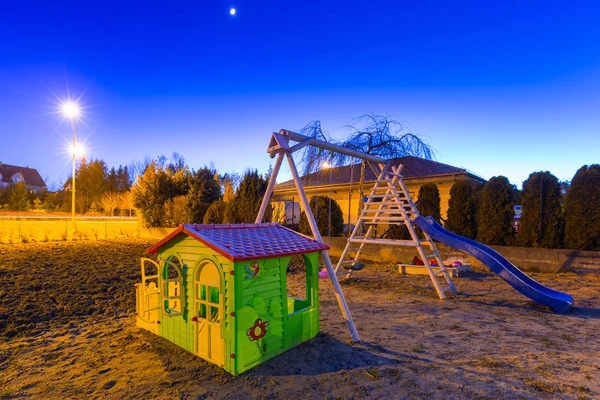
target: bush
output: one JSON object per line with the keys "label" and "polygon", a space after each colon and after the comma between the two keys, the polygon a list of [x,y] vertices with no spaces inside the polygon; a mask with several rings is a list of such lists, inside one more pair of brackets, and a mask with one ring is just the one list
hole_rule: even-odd
{"label": "bush", "polygon": [[227,205],[223,200],[219,199],[211,204],[208,208],[204,216],[203,221],[204,224],[219,224],[223,223],[225,210]]}
{"label": "bush", "polygon": [[506,177],[500,176],[493,177],[485,184],[481,194],[480,205],[477,214],[478,227],[477,236],[477,241],[490,245],[512,245],[514,242],[514,230],[512,226],[514,215],[513,207],[515,203],[515,188],[510,183]]}
{"label": "bush", "polygon": [[[330,198],[326,196],[320,196],[316,197],[312,197],[310,201],[310,208],[317,221],[317,226],[322,236],[327,236],[329,232],[329,203]],[[341,236],[344,224],[342,211],[338,203],[333,199],[331,199],[331,236]],[[309,236],[313,236],[305,212],[302,212],[300,216],[300,220],[298,228],[299,232]]]}
{"label": "bush", "polygon": [[432,216],[437,222],[441,222],[440,196],[438,186],[434,183],[428,183],[421,186],[419,190],[418,200],[416,204],[420,214],[424,216]]}
{"label": "bush", "polygon": [[558,248],[562,246],[564,231],[564,219],[561,204],[561,189],[557,178],[549,172],[536,172],[531,174],[523,184],[523,190],[521,194],[522,215],[519,222],[520,228],[516,238],[517,246],[530,247]]}
{"label": "bush", "polygon": [[594,164],[589,166],[583,166],[576,172],[566,196],[565,207],[565,218],[566,222],[565,231],[565,243],[567,248],[581,250],[600,250],[600,164]]}
{"label": "bush", "polygon": [[457,234],[471,239],[475,239],[477,235],[477,199],[478,195],[481,190],[481,185],[471,181],[463,180],[455,182],[450,191],[450,195],[447,219],[446,224],[446,228]]}

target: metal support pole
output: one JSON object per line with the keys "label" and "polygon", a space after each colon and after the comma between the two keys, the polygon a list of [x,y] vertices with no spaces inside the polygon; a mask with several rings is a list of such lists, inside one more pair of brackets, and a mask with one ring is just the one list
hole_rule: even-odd
{"label": "metal support pole", "polygon": [[276,179],[283,160],[284,155],[283,152],[279,152],[278,156],[275,163],[266,191],[263,197],[262,201],[255,223],[261,223],[263,219],[272,194]]}
{"label": "metal support pole", "polygon": [[[334,292],[342,313],[344,319],[350,332],[352,340],[357,343],[360,339],[338,280],[330,259],[328,251],[322,251],[321,254],[325,263],[330,280],[334,289]],[[301,205],[313,233],[315,239],[322,242],[322,238],[313,215],[300,178],[291,154],[287,153],[287,158],[294,181],[299,194]]]}

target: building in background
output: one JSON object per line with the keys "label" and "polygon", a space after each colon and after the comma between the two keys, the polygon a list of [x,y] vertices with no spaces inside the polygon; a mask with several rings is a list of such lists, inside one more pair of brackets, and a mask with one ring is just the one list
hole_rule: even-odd
{"label": "building in background", "polygon": [[[484,179],[463,168],[456,167],[430,160],[411,156],[391,159],[391,165],[396,166],[400,164],[405,165],[402,171],[403,179],[414,201],[418,201],[419,188],[425,183],[435,183],[439,189],[441,214],[442,218],[446,220],[450,190],[455,182],[461,180],[469,180],[481,183],[486,183]],[[301,177],[306,193],[309,199],[314,196],[329,196],[338,202],[344,215],[344,223],[353,225],[357,222],[359,193],[359,186],[361,167],[360,163],[349,166],[335,167]],[[288,203],[299,203],[298,195],[292,179],[275,185],[272,201],[284,201]],[[367,197],[375,183],[376,177],[373,171],[368,167],[365,170],[365,179],[364,196]],[[287,204],[286,208],[299,214],[299,204],[296,208]],[[297,220],[291,216],[286,215],[286,220]]]}
{"label": "building in background", "polygon": [[13,184],[24,182],[28,189],[38,192],[42,191],[46,186],[46,184],[36,169],[5,164],[0,161],[0,189],[3,189]]}

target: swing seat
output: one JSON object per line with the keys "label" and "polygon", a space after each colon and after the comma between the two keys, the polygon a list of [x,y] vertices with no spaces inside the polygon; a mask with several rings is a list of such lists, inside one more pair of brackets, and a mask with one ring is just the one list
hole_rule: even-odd
{"label": "swing seat", "polygon": [[364,263],[360,262],[353,262],[346,265],[344,265],[344,269],[351,270],[360,270],[364,268]]}

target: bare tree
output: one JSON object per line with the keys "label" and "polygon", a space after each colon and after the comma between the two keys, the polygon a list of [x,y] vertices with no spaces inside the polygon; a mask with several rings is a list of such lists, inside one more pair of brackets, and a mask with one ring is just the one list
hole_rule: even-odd
{"label": "bare tree", "polygon": [[105,212],[109,212],[111,216],[114,216],[114,211],[120,206],[121,202],[121,194],[117,192],[104,192],[100,200],[100,203]]}
{"label": "bare tree", "polygon": [[135,208],[135,201],[132,191],[127,191],[129,192],[125,192],[121,193],[120,203],[119,208],[126,209],[130,218],[132,214],[132,210],[136,209]]}
{"label": "bare tree", "polygon": [[[336,141],[327,136],[323,131],[320,121],[313,121],[305,126],[301,131],[302,134],[368,154],[386,159],[408,156],[414,156],[429,159],[435,159],[434,151],[432,147],[414,133],[410,132],[404,124],[387,116],[372,114],[366,114],[352,120],[346,127],[350,133],[348,139],[341,141]],[[311,146],[307,146],[303,150],[299,160],[304,174],[314,173],[321,170],[323,162],[327,161],[333,165],[340,166],[352,164],[355,159],[350,156],[321,149]],[[364,185],[366,162],[362,159],[359,183],[359,197],[358,212],[362,211],[364,194]]]}
{"label": "bare tree", "polygon": [[154,161],[151,157],[146,155],[142,160],[135,160],[130,163],[128,168],[131,175],[132,180],[135,182],[139,176],[143,175],[147,167]]}
{"label": "bare tree", "polygon": [[[414,156],[429,159],[435,158],[434,152],[431,146],[424,141],[415,134],[407,131],[404,124],[385,116],[371,114],[367,114],[355,119],[347,127],[353,132],[348,139],[341,143],[342,146],[368,154],[386,159],[408,156]],[[364,183],[366,162],[364,159],[361,164],[361,170],[359,182],[359,192],[358,213],[363,209],[364,190]]]}
{"label": "bare tree", "polygon": [[[314,173],[320,171],[323,162],[328,161],[338,153],[333,153],[327,150],[312,146],[306,146],[301,151],[299,159],[299,163],[301,167],[303,175]],[[299,133],[320,140],[331,143],[340,144],[325,134],[322,129],[321,122],[317,120],[311,122],[301,129]],[[343,165],[342,161],[345,161],[341,159],[335,165]]]}

